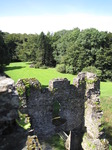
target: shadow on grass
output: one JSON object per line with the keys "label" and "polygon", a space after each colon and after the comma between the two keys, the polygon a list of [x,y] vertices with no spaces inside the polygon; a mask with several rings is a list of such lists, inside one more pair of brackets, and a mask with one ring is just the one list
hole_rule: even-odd
{"label": "shadow on grass", "polygon": [[42,89],[47,88],[49,86],[47,85],[41,85]]}
{"label": "shadow on grass", "polygon": [[6,67],[5,70],[6,71],[19,69],[25,68],[25,66],[15,66],[13,67]]}
{"label": "shadow on grass", "polygon": [[103,124],[106,137],[108,140],[110,145],[112,146],[112,126],[111,126],[107,123],[106,122],[104,123]]}

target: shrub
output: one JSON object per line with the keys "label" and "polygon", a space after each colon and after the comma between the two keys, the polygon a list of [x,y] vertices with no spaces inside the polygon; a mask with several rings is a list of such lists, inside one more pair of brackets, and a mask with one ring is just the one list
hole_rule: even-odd
{"label": "shrub", "polygon": [[44,65],[39,68],[41,69],[47,69],[48,67]]}
{"label": "shrub", "polygon": [[35,65],[35,68],[45,69],[49,68],[47,66],[43,65],[39,62],[38,61]]}
{"label": "shrub", "polygon": [[41,62],[37,62],[35,65],[35,68],[40,68],[41,66]]}
{"label": "shrub", "polygon": [[66,72],[66,68],[65,64],[59,64],[56,66],[56,70],[61,73],[65,73]]}
{"label": "shrub", "polygon": [[74,67],[72,66],[67,65],[66,68],[66,73],[68,73],[73,74],[74,72]]}
{"label": "shrub", "polygon": [[102,79],[102,71],[93,66],[90,66],[83,68],[82,72],[90,72],[95,74],[100,78],[98,79]]}
{"label": "shrub", "polygon": [[112,71],[111,70],[107,70],[106,72],[105,70],[105,78],[108,80],[112,81]]}

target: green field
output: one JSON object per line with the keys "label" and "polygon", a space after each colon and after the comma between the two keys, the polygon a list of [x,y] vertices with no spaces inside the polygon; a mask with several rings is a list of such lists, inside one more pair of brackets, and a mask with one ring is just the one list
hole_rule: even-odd
{"label": "green field", "polygon": [[54,79],[52,78],[57,78],[61,77],[62,78],[66,78],[71,81],[71,83],[73,82],[73,78],[75,77],[74,75],[66,74],[64,74],[57,72],[55,68],[41,69],[30,68],[29,65],[29,63],[26,63],[21,62],[17,63],[12,63],[8,66],[6,67],[5,72],[8,76],[12,78],[15,82],[16,83],[18,79],[23,78],[34,78],[38,79],[41,84],[44,85],[48,85],[50,80]]}
{"label": "green field", "polygon": [[[101,102],[101,106],[103,111],[103,115],[102,120],[104,127],[106,135],[106,138],[110,141],[108,142],[112,145],[112,82],[101,82],[101,94],[100,98]],[[111,145],[109,150],[112,150],[112,147]]]}
{"label": "green field", "polygon": [[[55,68],[41,69],[29,68],[29,63],[25,63],[22,62],[18,63],[12,63],[8,66],[6,67],[5,72],[8,76],[12,78],[15,82],[16,83],[18,79],[23,78],[34,78],[38,79],[43,86],[47,86],[48,85],[50,80],[54,78],[60,78],[58,77],[65,78],[69,78],[67,79],[71,81],[71,83],[73,82],[73,78],[77,76],[75,76],[70,74],[64,74],[57,72]],[[112,145],[112,82],[101,82],[101,95],[100,95],[102,110],[103,108],[103,113],[104,113],[102,121],[103,121],[106,134],[107,137],[111,145]]]}

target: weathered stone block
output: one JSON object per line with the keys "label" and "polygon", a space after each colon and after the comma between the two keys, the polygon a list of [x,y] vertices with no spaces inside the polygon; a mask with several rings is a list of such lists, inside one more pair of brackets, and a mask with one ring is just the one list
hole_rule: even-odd
{"label": "weathered stone block", "polygon": [[3,80],[1,76],[0,83],[0,135],[2,135],[5,130],[9,130],[7,129],[12,127],[12,129],[15,121],[15,119],[19,118],[18,117],[18,112],[19,102],[19,98],[14,86],[14,81],[12,79],[4,77],[3,76]]}

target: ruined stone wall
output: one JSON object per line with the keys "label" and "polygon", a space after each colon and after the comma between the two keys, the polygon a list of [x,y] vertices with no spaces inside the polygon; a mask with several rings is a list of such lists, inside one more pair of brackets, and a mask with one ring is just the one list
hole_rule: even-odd
{"label": "ruined stone wall", "polygon": [[94,150],[92,149],[99,150],[108,150],[109,148],[108,142],[105,138],[104,132],[103,131],[103,127],[101,122],[101,118],[103,114],[100,104],[100,83],[98,79],[97,81],[97,77],[93,74],[89,73],[87,73],[86,80],[86,84],[85,101],[85,123],[86,131],[83,138],[83,142],[82,144],[84,149],[87,150]]}
{"label": "ruined stone wall", "polygon": [[29,136],[27,135],[32,133],[29,133],[17,125],[16,120],[17,119],[19,119],[18,111],[19,107],[19,97],[17,92],[15,88],[15,85],[13,80],[4,76],[0,76],[0,150],[14,150],[29,149],[33,149],[35,146],[35,149],[40,150],[41,150],[37,137],[33,132],[32,135],[34,136],[29,135]]}
{"label": "ruined stone wall", "polygon": [[15,89],[14,82],[12,79],[8,78],[4,77],[6,76],[1,76],[0,79],[0,135],[1,135],[7,132],[11,132],[11,129],[14,127],[15,123],[15,119],[19,118],[18,117],[18,113],[19,101],[18,95]]}
{"label": "ruined stone wall", "polygon": [[[39,82],[35,82],[35,81],[36,80],[32,79],[28,81],[26,80],[20,80],[17,84],[17,88],[22,87],[22,89],[25,89],[26,84],[28,85],[29,83],[29,95],[28,97],[26,93],[26,108],[23,110],[27,113],[28,113],[31,119],[32,125],[39,137],[40,136],[49,136],[55,133],[61,131],[59,130],[69,131],[75,128],[79,128],[80,125],[81,130],[84,125],[84,98],[85,90],[84,92],[85,86],[85,82],[82,84],[81,82],[81,88],[77,88],[76,86],[72,85],[70,85],[70,82],[66,79],[55,79],[51,81],[50,80],[49,87],[47,88],[43,88],[41,87]],[[53,105],[55,101],[58,101],[60,105],[60,110],[59,115],[62,120],[59,122],[62,122],[62,124],[55,126],[53,123]],[[24,95],[23,97],[24,99],[25,93],[22,94]],[[27,89],[25,91],[27,94]]]}
{"label": "ruined stone wall", "polygon": [[[102,112],[100,108],[100,102],[99,98],[100,92],[100,83],[96,76],[94,74],[90,73],[79,73],[77,78],[73,80],[73,84],[69,84],[71,83],[66,79],[55,79],[50,81],[49,83],[49,87],[45,88],[42,88],[38,80],[33,79],[27,80],[29,79],[20,80],[18,81],[17,86],[18,90],[20,87],[25,90],[22,94],[21,98],[24,102],[24,104],[21,108],[22,111],[24,111],[29,114],[29,115],[31,119],[33,129],[34,128],[35,132],[38,136],[39,137],[45,137],[50,136],[58,132],[63,131],[71,131],[69,136],[69,140],[66,141],[70,143],[65,145],[69,145],[70,149],[81,149],[81,141],[82,143],[83,149],[90,150],[91,147],[96,147],[94,148],[99,149],[99,147],[102,147],[102,150],[105,149],[109,149],[104,147],[108,147],[108,143],[105,139],[101,137],[102,133],[102,131],[100,131],[101,121]],[[54,122],[56,118],[53,118],[53,105],[55,101],[58,101],[60,105],[60,109],[59,114],[61,122],[57,126]],[[83,140],[83,143],[82,141],[83,133],[85,132]]]}
{"label": "ruined stone wall", "polygon": [[[9,127],[14,126],[15,119],[17,119],[18,115],[17,111],[20,103],[21,103],[19,110],[23,113],[25,113],[29,115],[32,127],[34,130],[34,134],[36,134],[39,138],[51,136],[56,133],[63,131],[68,133],[68,130],[70,134],[68,137],[66,144],[69,150],[81,150],[82,148],[86,150],[108,150],[108,141],[104,138],[102,130],[101,120],[102,112],[100,108],[100,101],[99,97],[100,93],[100,82],[94,74],[90,73],[79,73],[77,78],[75,78],[72,85],[67,79],[54,79],[49,82],[49,86],[47,88],[43,88],[39,82],[35,79],[23,79],[19,80],[16,86],[19,95],[19,99],[15,88],[13,80],[2,77],[2,80],[0,80],[0,135],[1,135],[8,130],[9,132]],[[55,102],[58,102],[60,106],[59,111],[59,116],[54,116],[53,111],[54,113],[54,106]],[[82,147],[81,145],[82,142]]]}

